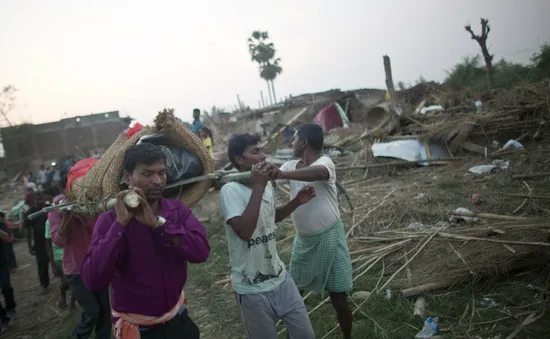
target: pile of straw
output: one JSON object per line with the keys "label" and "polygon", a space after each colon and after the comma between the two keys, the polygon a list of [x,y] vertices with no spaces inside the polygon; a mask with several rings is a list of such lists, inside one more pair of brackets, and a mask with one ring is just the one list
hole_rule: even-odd
{"label": "pile of straw", "polygon": [[[123,171],[123,162],[124,152],[130,147],[136,144],[142,136],[155,133],[163,133],[178,147],[185,148],[198,157],[203,167],[203,174],[214,173],[214,164],[201,140],[173,115],[173,110],[164,109],[157,115],[154,126],[146,126],[130,138],[123,132],[119,136],[89,172],[83,177],[73,182],[69,192],[69,197],[72,201],[83,205],[96,204],[117,194],[120,190],[120,181]],[[204,180],[170,190],[165,191],[165,197],[182,200],[187,206],[192,206],[204,196],[212,184],[212,180]]]}
{"label": "pile of straw", "polygon": [[500,276],[516,269],[547,261],[543,254],[550,248],[549,236],[550,222],[525,219],[525,221],[507,222],[476,227],[462,227],[450,228],[446,225],[424,228],[418,230],[406,229],[377,232],[365,237],[355,237],[356,241],[369,243],[367,252],[376,252],[362,259],[386,258],[386,281],[382,286],[400,290],[407,296],[413,295],[432,289],[447,287],[462,283],[468,280]]}
{"label": "pile of straw", "polygon": [[549,105],[550,95],[550,87],[547,82],[543,82],[517,87],[511,90],[498,93],[490,100],[482,104],[482,112],[478,113],[472,101],[463,105],[435,113],[414,117],[415,121],[410,123],[402,129],[401,134],[411,134],[419,136],[422,140],[440,142],[448,144],[451,149],[457,149],[471,137],[479,136],[505,142],[510,138],[516,138],[520,135],[526,133],[531,134],[548,132],[550,117]]}

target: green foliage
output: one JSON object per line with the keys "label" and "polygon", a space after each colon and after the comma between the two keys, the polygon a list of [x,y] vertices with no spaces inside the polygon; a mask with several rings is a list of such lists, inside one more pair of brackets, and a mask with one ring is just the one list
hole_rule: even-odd
{"label": "green foliage", "polygon": [[545,44],[541,47],[540,51],[534,54],[531,60],[535,69],[538,71],[538,77],[550,77],[550,44]]}
{"label": "green foliage", "polygon": [[[550,76],[550,46],[546,44],[541,47],[541,50],[533,55],[530,64],[526,65],[509,62],[503,59],[493,64],[493,78],[495,88],[510,88],[522,82],[530,82],[537,81]],[[487,90],[486,70],[480,55],[463,57],[461,62],[455,65],[448,73],[444,83],[460,88],[466,88],[474,92],[481,92]]]}
{"label": "green foliage", "polygon": [[270,81],[274,80],[281,72],[282,74],[282,69],[279,65],[279,63],[280,59],[277,59],[272,62],[269,61],[261,66],[260,67],[260,77],[264,79]]}

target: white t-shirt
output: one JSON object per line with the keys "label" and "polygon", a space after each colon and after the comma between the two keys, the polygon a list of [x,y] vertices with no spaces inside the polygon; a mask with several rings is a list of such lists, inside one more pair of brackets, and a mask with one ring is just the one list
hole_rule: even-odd
{"label": "white t-shirt", "polygon": [[47,174],[46,170],[40,170],[38,174],[38,180],[39,184],[43,184],[47,183]]}
{"label": "white t-shirt", "polygon": [[[309,185],[314,186],[317,196],[306,204],[299,207],[292,213],[292,219],[298,232],[302,234],[308,234],[324,230],[330,227],[336,223],[340,217],[338,206],[335,165],[329,157],[322,156],[310,166],[322,166],[326,167],[329,173],[329,179],[325,181],[307,182],[288,180],[290,188],[291,198],[295,197],[302,187]],[[284,163],[279,170],[286,171],[294,171],[299,160],[294,160]]]}
{"label": "white t-shirt", "polygon": [[286,269],[284,264],[279,258],[276,247],[276,230],[275,221],[276,201],[273,189],[270,182],[266,187],[262,200],[257,226],[250,240],[246,241],[241,240],[226,221],[242,215],[248,205],[252,192],[251,188],[236,182],[230,182],[222,187],[220,192],[221,208],[224,219],[232,270],[231,278],[233,287],[237,294],[252,294],[270,291],[274,289],[284,282],[286,275]]}

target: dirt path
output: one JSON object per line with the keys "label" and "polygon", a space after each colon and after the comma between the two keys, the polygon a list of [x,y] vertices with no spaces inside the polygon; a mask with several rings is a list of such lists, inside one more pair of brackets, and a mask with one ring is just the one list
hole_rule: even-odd
{"label": "dirt path", "polygon": [[24,240],[19,240],[14,245],[18,265],[18,269],[11,275],[11,282],[14,289],[15,297],[17,305],[18,319],[14,322],[10,324],[9,330],[1,335],[0,338],[5,339],[43,339],[48,338],[50,339],[65,338],[59,335],[61,328],[70,321],[71,315],[58,309],[56,305],[59,282],[57,278],[52,278],[47,293],[43,294],[38,281],[37,271],[35,257],[30,255]]}

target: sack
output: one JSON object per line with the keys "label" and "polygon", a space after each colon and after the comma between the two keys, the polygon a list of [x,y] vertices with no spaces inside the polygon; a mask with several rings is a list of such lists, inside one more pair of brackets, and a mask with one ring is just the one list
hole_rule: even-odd
{"label": "sack", "polygon": [[[125,150],[139,142],[142,137],[152,135],[162,135],[170,153],[167,158],[172,159],[171,167],[176,169],[170,175],[172,179],[179,177],[179,180],[185,179],[215,172],[214,164],[207,150],[200,139],[185,126],[182,122],[175,118],[173,111],[165,109],[157,115],[154,126],[143,126],[139,125],[122,133],[84,176],[74,180],[68,189],[68,198],[72,201],[82,204],[98,203],[109,197],[114,197],[121,189],[120,179],[123,172],[123,161]],[[188,206],[192,206],[197,202],[207,193],[211,186],[212,179],[200,181],[187,185],[166,190],[164,194],[166,198],[178,199]]]}

